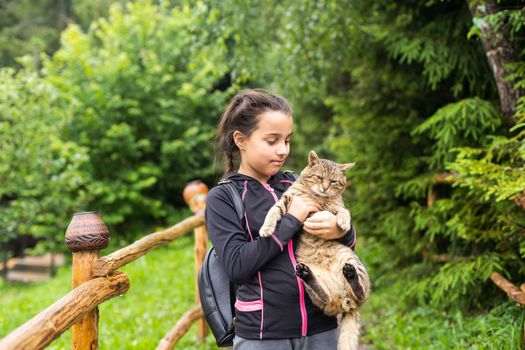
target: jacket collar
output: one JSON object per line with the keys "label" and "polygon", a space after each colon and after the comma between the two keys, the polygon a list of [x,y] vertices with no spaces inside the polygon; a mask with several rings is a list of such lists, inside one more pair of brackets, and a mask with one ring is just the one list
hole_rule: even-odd
{"label": "jacket collar", "polygon": [[[258,180],[250,176],[242,174],[235,172],[228,172],[224,178],[225,179],[233,181],[250,181],[255,182],[262,185]],[[268,179],[267,183],[271,186],[274,184],[279,183],[280,180],[284,178],[283,174],[280,170],[279,172],[272,176]]]}

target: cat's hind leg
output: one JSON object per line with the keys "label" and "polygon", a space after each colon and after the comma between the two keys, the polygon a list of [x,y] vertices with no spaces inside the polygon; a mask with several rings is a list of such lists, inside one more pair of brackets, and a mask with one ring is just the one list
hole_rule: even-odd
{"label": "cat's hind leg", "polygon": [[327,290],[323,287],[314,274],[310,268],[305,264],[300,262],[296,266],[296,275],[303,280],[306,289],[308,293],[314,304],[322,309],[328,304],[330,303],[330,298]]}
{"label": "cat's hind leg", "polygon": [[343,267],[342,272],[345,278],[348,282],[357,301],[362,302],[366,299],[365,291],[363,286],[360,282],[359,278],[358,273],[355,266],[349,263],[345,263]]}

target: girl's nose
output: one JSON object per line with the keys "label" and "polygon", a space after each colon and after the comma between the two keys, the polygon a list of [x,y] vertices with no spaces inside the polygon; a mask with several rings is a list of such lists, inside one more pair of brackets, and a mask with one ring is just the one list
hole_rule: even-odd
{"label": "girl's nose", "polygon": [[283,143],[282,145],[281,143],[277,150],[277,154],[280,155],[287,155],[288,153],[288,147],[287,145]]}

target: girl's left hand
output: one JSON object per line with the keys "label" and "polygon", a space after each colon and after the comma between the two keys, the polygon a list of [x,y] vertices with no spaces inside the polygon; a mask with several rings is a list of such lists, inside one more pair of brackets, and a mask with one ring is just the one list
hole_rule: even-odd
{"label": "girl's left hand", "polygon": [[340,229],[337,224],[335,215],[328,211],[320,211],[314,213],[304,221],[303,228],[307,233],[318,236],[318,237],[329,240],[336,239],[340,238],[344,236],[346,232]]}

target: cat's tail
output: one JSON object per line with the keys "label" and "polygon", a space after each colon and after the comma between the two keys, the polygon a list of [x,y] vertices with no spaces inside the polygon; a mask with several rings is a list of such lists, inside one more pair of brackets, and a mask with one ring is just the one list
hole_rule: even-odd
{"label": "cat's tail", "polygon": [[340,325],[340,333],[338,343],[338,350],[358,350],[359,322],[359,314],[356,310],[352,311],[354,312],[344,313]]}

